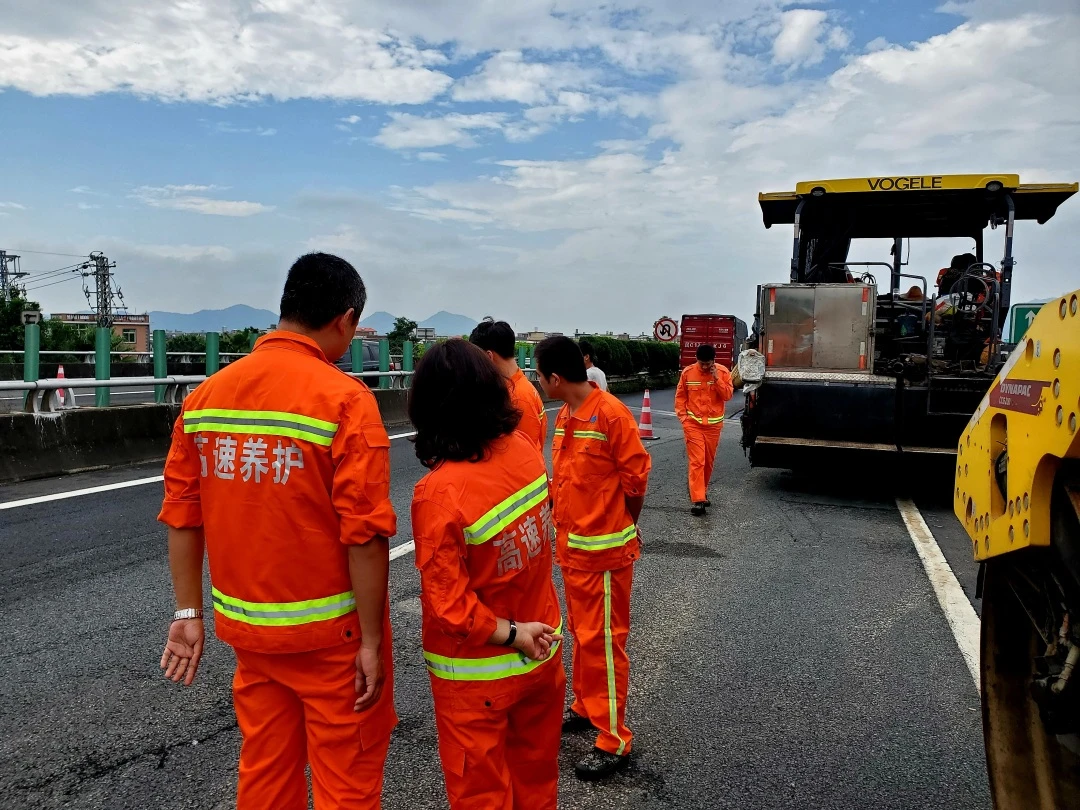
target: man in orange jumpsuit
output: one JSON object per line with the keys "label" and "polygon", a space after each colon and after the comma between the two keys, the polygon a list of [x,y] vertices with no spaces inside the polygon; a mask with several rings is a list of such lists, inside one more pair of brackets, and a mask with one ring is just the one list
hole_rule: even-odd
{"label": "man in orange jumpsuit", "polygon": [[315,808],[378,809],[390,733],[397,721],[394,709],[388,595],[388,538],[396,532],[396,518],[389,499],[389,441],[371,390],[331,365],[350,345],[367,296],[362,280],[348,261],[319,253],[302,256],[290,269],[283,293],[279,329],[260,339],[251,355],[227,366],[187,397],[165,466],[165,500],[159,519],[168,525],[169,556],[177,607],[160,664],[168,678],[191,685],[203,650],[203,553],[209,560],[216,634],[235,649],[234,703],[242,739],[237,810],[307,810],[308,794],[305,766],[310,765]]}
{"label": "man in orange jumpsuit", "polygon": [[602,778],[627,765],[633,739],[625,720],[630,661],[627,655],[633,563],[641,556],[641,544],[636,525],[643,503],[652,461],[641,442],[635,418],[623,403],[587,379],[583,357],[572,339],[552,336],[537,345],[536,355],[541,384],[548,397],[565,402],[557,417],[553,449],[553,493],[557,559],[562,570],[568,613],[568,628],[573,637],[572,670],[573,703],[564,716],[563,731],[595,729],[599,732],[593,750],[574,766],[577,776],[585,781]]}
{"label": "man in orange jumpsuit", "polygon": [[726,403],[734,395],[730,370],[715,363],[715,347],[705,343],[696,349],[697,362],[683,369],[677,388],[675,400],[675,412],[683,426],[688,458],[689,493],[692,504],[691,514],[702,517],[710,504],[708,489],[724,424]]}
{"label": "man in orange jumpsuit", "polygon": [[547,418],[543,402],[535,387],[518,366],[515,354],[516,335],[512,327],[504,321],[496,321],[488,317],[474,328],[468,341],[486,352],[507,381],[510,390],[512,403],[522,414],[518,429],[537,442],[541,450],[546,443],[547,431]]}
{"label": "man in orange jumpsuit", "polygon": [[444,777],[452,810],[555,810],[558,799],[558,761],[566,683],[559,647],[560,607],[552,577],[551,514],[547,468],[537,445],[516,428],[520,416],[511,404],[502,376],[480,349],[460,340],[451,340],[431,348],[417,367],[409,402],[409,416],[416,430],[415,454],[431,471],[415,486],[412,515],[423,612],[423,653],[430,676]]}

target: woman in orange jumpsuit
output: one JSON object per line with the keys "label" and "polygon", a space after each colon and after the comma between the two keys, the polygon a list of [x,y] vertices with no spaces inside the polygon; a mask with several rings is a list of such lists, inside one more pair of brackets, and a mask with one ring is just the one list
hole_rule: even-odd
{"label": "woman in orange jumpsuit", "polygon": [[551,515],[546,465],[535,443],[516,429],[520,420],[502,376],[482,350],[460,339],[430,348],[415,369],[408,412],[416,431],[416,455],[430,471],[416,486],[411,512],[421,586],[423,652],[433,691],[441,761],[451,810],[555,810],[557,803],[558,762],[565,680],[559,647],[562,620],[552,578]]}

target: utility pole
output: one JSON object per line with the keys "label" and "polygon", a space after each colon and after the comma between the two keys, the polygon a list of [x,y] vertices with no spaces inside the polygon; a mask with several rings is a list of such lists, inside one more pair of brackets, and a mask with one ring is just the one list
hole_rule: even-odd
{"label": "utility pole", "polygon": [[114,293],[112,286],[113,277],[110,271],[116,267],[116,262],[110,262],[108,258],[98,250],[89,254],[90,261],[82,265],[82,274],[85,279],[94,278],[94,289],[92,293],[88,285],[84,283],[84,292],[88,302],[95,310],[97,327],[102,328],[112,328],[114,311],[117,307],[114,301],[118,300],[121,308],[125,305],[122,292],[118,287]]}
{"label": "utility pole", "polygon": [[[89,261],[83,264],[81,268],[84,279],[94,279],[94,289],[92,294],[88,284],[84,281],[84,290],[88,303],[94,306],[97,327],[95,338],[95,378],[101,380],[108,380],[111,375],[111,353],[113,316],[115,307],[114,301],[118,300],[121,307],[124,306],[123,295],[119,288],[113,291],[111,270],[117,266],[98,250],[89,254]],[[95,403],[97,407],[107,407],[110,403],[110,390],[104,387],[96,388]]]}
{"label": "utility pole", "polygon": [[21,256],[10,254],[4,250],[0,250],[0,300],[7,301],[18,284],[19,279],[24,277],[28,274],[20,270],[19,260]]}

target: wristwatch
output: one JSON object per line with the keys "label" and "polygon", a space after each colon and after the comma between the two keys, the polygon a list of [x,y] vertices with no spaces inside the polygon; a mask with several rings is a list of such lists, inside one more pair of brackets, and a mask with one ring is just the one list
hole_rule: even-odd
{"label": "wristwatch", "polygon": [[507,639],[503,642],[503,646],[511,647],[516,639],[517,631],[517,627],[516,623],[513,619],[509,619],[509,633]]}
{"label": "wristwatch", "polygon": [[174,612],[172,621],[196,619],[201,619],[203,614],[202,609],[192,608],[184,608]]}

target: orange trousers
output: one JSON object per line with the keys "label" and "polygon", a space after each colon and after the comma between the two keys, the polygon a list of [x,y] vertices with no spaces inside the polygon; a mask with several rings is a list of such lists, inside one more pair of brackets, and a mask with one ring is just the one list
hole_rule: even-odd
{"label": "orange trousers", "polygon": [[556,810],[558,795],[558,758],[565,691],[565,675],[560,652],[531,673],[490,681],[452,681],[431,676],[440,756],[451,810]]}
{"label": "orange trousers", "polygon": [[632,735],[625,722],[626,704],[629,682],[629,658],[626,650],[630,621],[630,597],[633,575],[633,563],[617,570],[594,572],[563,568],[562,572],[567,605],[568,628],[573,637],[572,670],[573,712],[588,719],[599,732],[595,745],[602,750],[616,754],[630,754]]}
{"label": "orange trousers", "polygon": [[709,487],[714,467],[715,458],[721,437],[722,427],[703,428],[695,424],[683,424],[688,460],[688,480],[691,503],[700,503],[707,500]]}
{"label": "orange trousers", "polygon": [[376,810],[380,809],[384,766],[392,729],[396,723],[393,702],[392,668],[384,657],[387,673],[379,703],[359,715],[352,710],[355,700],[355,661],[359,641],[305,653],[269,654],[236,649],[237,665],[233,683],[235,710],[243,739],[240,756],[237,810],[308,810],[308,789],[304,766],[310,763],[312,790],[316,810]]}

